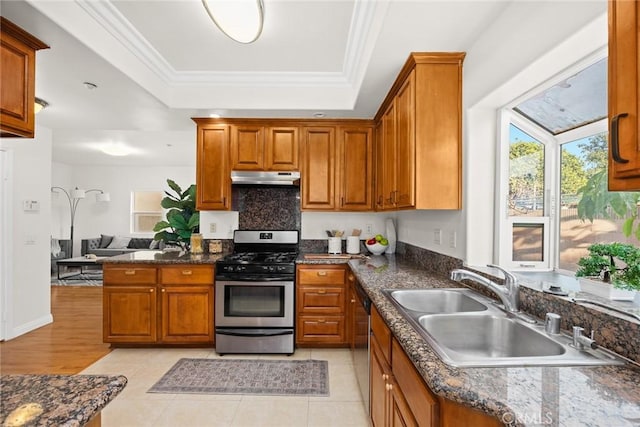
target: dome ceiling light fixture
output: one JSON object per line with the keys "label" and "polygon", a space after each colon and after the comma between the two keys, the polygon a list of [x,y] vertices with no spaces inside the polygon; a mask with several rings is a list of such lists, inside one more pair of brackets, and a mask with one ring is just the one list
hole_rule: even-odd
{"label": "dome ceiling light fixture", "polygon": [[264,18],[264,5],[263,0],[202,0],[203,5],[209,16],[217,27],[227,36],[237,42],[247,44],[256,41],[261,34],[263,28]]}

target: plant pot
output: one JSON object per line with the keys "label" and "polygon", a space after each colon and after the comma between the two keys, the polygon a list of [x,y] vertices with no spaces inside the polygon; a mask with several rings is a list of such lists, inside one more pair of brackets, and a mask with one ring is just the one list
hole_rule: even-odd
{"label": "plant pot", "polygon": [[593,279],[582,277],[578,277],[579,280],[581,291],[586,292],[607,299],[625,301],[633,301],[638,292],[633,290],[627,290],[616,288],[610,283],[607,283],[597,279]]}

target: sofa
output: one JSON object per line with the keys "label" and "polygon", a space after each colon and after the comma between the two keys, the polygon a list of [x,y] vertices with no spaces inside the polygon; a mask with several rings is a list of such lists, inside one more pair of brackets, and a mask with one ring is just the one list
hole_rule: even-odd
{"label": "sofa", "polygon": [[163,242],[156,241],[152,238],[140,238],[120,236],[102,235],[100,237],[84,239],[81,242],[81,253],[83,256],[87,254],[93,254],[100,257],[108,257],[132,252],[148,250],[161,250],[164,246]]}

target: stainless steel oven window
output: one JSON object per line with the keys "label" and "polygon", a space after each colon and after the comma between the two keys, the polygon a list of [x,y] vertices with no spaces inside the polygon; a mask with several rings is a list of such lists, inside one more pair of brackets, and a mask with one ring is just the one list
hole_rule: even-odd
{"label": "stainless steel oven window", "polygon": [[285,314],[285,288],[281,285],[265,286],[267,285],[253,286],[244,286],[226,285],[224,293],[225,302],[224,313],[225,317],[283,317]]}
{"label": "stainless steel oven window", "polygon": [[[216,328],[256,328],[293,328],[294,322],[294,293],[295,287],[293,281],[280,281],[276,282],[262,281],[230,281],[220,280],[215,282],[215,322]],[[274,287],[282,288],[283,301],[279,300],[269,302],[259,301],[262,296],[260,288],[270,289]],[[240,288],[247,288],[237,295],[244,297],[249,293],[258,290],[251,298],[239,298],[240,302],[230,301],[226,296],[227,287],[237,288],[230,293],[233,298]],[[278,304],[277,310],[283,309],[282,316],[264,315],[274,311],[275,304]],[[234,315],[226,315],[230,312]]]}

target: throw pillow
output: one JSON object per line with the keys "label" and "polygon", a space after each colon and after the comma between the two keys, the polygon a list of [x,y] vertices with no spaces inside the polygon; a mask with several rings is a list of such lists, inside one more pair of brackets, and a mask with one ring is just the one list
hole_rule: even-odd
{"label": "throw pillow", "polygon": [[105,235],[101,234],[99,248],[107,248],[112,241],[114,237],[115,236]]}
{"label": "throw pillow", "polygon": [[58,257],[61,253],[61,247],[58,239],[52,238],[51,241],[51,255],[54,257]]}
{"label": "throw pillow", "polygon": [[149,249],[159,249],[159,247],[160,241],[156,240],[152,240],[149,246]]}
{"label": "throw pillow", "polygon": [[109,249],[126,249],[131,239],[130,237],[115,236],[111,242],[107,247]]}

